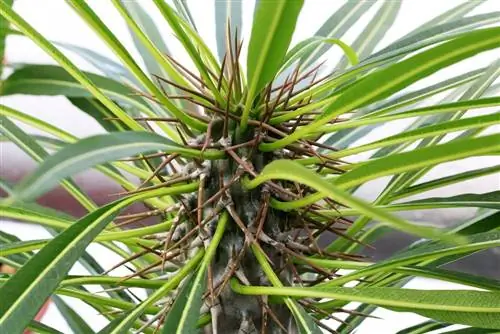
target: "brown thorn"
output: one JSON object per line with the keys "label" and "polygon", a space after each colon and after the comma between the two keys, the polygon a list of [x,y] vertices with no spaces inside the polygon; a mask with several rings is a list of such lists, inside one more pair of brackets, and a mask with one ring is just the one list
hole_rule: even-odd
{"label": "brown thorn", "polygon": [[[215,104],[215,100],[203,94],[189,88],[187,88],[167,79],[163,78],[160,77],[154,74],[153,73],[153,77],[157,78],[157,80],[159,80],[171,85],[179,89],[201,98],[213,104]],[[166,96],[168,96],[167,93]]]}
{"label": "brown thorn", "polygon": [[176,158],[180,155],[177,153],[173,153],[168,157],[164,160],[158,166],[148,178],[142,182],[142,184],[137,188],[139,189],[141,188],[150,181],[156,176],[157,176],[160,181],[164,183],[168,182],[159,174],[162,169],[164,168]]}

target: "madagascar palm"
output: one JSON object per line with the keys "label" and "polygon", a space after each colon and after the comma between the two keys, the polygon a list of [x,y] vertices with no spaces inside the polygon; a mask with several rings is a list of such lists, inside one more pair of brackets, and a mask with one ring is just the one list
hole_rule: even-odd
{"label": "madagascar palm", "polygon": [[[241,3],[216,2],[218,58],[199,36],[185,1],[152,1],[186,51],[195,70],[168,52],[157,28],[138,2],[111,0],[129,28],[145,64],[144,69],[85,1],[67,0],[71,6],[117,56],[119,64],[86,48],[48,41],[9,6],[11,1],[1,0],[0,13],[5,20],[0,29],[1,52],[6,34],[20,34],[34,41],[59,64],[18,66],[2,81],[1,94],[62,95],[99,122],[109,133],[81,139],[56,127],[7,106],[0,106],[4,139],[12,141],[41,164],[37,170],[12,187],[1,183],[8,196],[1,203],[3,216],[45,226],[55,237],[50,240],[20,241],[8,233],[1,233],[0,260],[20,269],[16,274],[3,278],[0,290],[0,332],[16,334],[28,327],[48,334],[58,331],[31,319],[50,295],[77,334],[93,331],[58,295],[80,298],[111,321],[100,333],[195,333],[320,333],[322,328],[349,334],[378,306],[422,315],[432,319],[407,331],[413,333],[459,324],[488,329],[500,329],[499,281],[438,268],[472,253],[500,245],[498,192],[404,201],[407,197],[458,182],[499,172],[496,165],[422,183],[421,178],[435,165],[464,158],[497,154],[500,149],[500,135],[481,135],[482,130],[499,123],[498,113],[464,118],[467,110],[500,106],[493,83],[500,73],[498,61],[417,90],[404,90],[414,83],[456,63],[500,46],[499,13],[464,16],[482,1],[464,3],[430,21],[380,51],[373,52],[396,17],[401,2],[386,1],[351,46],[339,40],[375,1],[348,1],[321,26],[316,35],[289,48],[303,1],[257,1],[246,60],[242,58]],[[484,208],[472,221],[456,222],[452,229],[418,225],[397,215],[397,211],[463,206]],[[125,189],[118,199],[99,208],[69,177],[94,167]],[[371,264],[362,254],[364,248],[390,230],[399,230],[425,239],[386,260]],[[35,204],[35,199],[59,184],[89,211],[81,220]],[[117,265],[133,269],[128,277],[111,276],[85,250],[90,243],[100,243],[123,258]],[[410,278],[420,276],[460,283],[483,291],[444,291],[400,289]],[[401,133],[361,145],[355,143],[373,128],[392,120],[416,119]],[[355,190],[366,182],[385,176],[392,178],[373,204],[354,196]],[[331,47],[339,47],[345,55],[333,71],[326,71],[319,61]],[[72,50],[91,62],[101,74],[83,72],[67,57]],[[51,136],[29,136],[14,121],[31,125]],[[89,275],[76,277],[67,274],[77,260],[87,268]],[[139,201],[147,209],[141,214],[119,213],[128,206]],[[130,291],[131,287],[146,289],[147,298],[137,303]],[[147,217],[156,217],[159,223],[146,227],[128,228]],[[86,289],[89,284],[106,287],[106,296],[95,296]],[[368,160],[351,164],[349,157],[362,152],[373,152]],[[333,317],[328,326],[322,320],[336,313],[349,313],[345,322]],[[325,247],[318,239],[332,232],[337,238]],[[363,303],[356,311],[344,309],[352,301]],[[448,94],[441,102],[428,103],[443,91]],[[460,131],[459,135],[444,143],[446,134]],[[139,184],[130,180],[129,174],[139,178]]]}

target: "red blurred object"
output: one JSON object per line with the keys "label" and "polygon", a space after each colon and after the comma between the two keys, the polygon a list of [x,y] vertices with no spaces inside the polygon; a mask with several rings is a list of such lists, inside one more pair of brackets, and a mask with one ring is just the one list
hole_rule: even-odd
{"label": "red blurred object", "polygon": [[[48,300],[42,307],[39,311],[35,318],[33,319],[35,320],[39,322],[40,322],[47,311],[48,308],[50,303],[50,300]],[[24,333],[25,334],[33,334],[35,333],[29,330],[25,330]]]}

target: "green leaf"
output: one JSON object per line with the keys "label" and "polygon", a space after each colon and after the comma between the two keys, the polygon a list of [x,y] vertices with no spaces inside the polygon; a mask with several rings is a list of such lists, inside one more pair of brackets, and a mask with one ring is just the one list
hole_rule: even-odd
{"label": "green leaf", "polygon": [[367,144],[346,149],[328,154],[329,157],[333,159],[345,157],[364,152],[382,148],[402,143],[410,143],[420,139],[441,135],[445,135],[451,133],[459,131],[483,128],[500,124],[500,115],[496,114],[488,114],[490,115],[479,116],[449,121],[407,131],[379,140]]}
{"label": "green leaf", "polygon": [[[43,161],[49,154],[40,146],[36,142],[33,138],[28,135],[14,123],[4,116],[0,115],[0,128],[5,135],[14,143],[36,161],[39,162]],[[94,202],[71,180],[64,180],[61,185],[87,210],[92,210],[97,207]],[[0,112],[6,109],[4,106],[0,105]]]}
{"label": "green leaf", "polygon": [[390,198],[391,202],[393,201],[427,191],[444,186],[480,177],[500,172],[500,166],[492,166],[456,174],[440,178],[425,182],[409,187],[404,188],[402,191],[391,194]]}
{"label": "green leaf", "polygon": [[250,39],[247,62],[248,91],[247,95],[241,123],[243,130],[246,128],[247,123],[255,97],[263,89],[265,85],[271,82],[274,78],[281,66],[294,32],[297,19],[303,4],[303,0],[289,1],[279,0],[277,1],[263,1],[259,2],[256,11]]}
{"label": "green leaf", "polygon": [[[37,333],[38,334],[65,334],[49,326],[34,320],[33,320],[28,324],[27,329],[28,329]],[[93,332],[88,332],[91,333]]]}
{"label": "green leaf", "polygon": [[[327,196],[337,202],[357,210],[366,216],[397,229],[426,238],[439,239],[444,235],[438,230],[434,228],[414,225],[398,217],[394,216],[387,212],[377,208],[366,202],[353,196],[327,181],[312,171],[295,162],[287,160],[276,160],[266,166],[259,175],[252,180],[246,182],[246,187],[250,189],[254,188],[266,181],[273,179],[279,179],[302,183],[314,189],[324,196]],[[445,236],[450,242],[455,237]]]}
{"label": "green leaf", "polygon": [[424,334],[434,330],[445,328],[450,326],[449,324],[443,323],[439,323],[435,321],[431,320],[424,322],[397,332],[396,334]]}
{"label": "green leaf", "polygon": [[[455,271],[441,269],[430,266],[406,266],[402,267],[392,268],[388,271],[403,274],[407,276],[424,277],[431,278],[443,281],[456,283],[485,290],[500,291],[500,281],[483,277]],[[295,260],[297,263],[301,263],[305,265],[312,264],[322,268],[331,269],[354,269],[359,270],[375,264],[368,262],[361,262],[341,260],[331,260],[312,257],[308,257],[306,261],[299,258]]]}
{"label": "green leaf", "polygon": [[374,54],[369,59],[375,59],[383,55],[394,54],[410,48],[412,49],[423,44],[429,45],[429,43],[434,43],[455,37],[457,32],[463,32],[472,30],[482,26],[495,23],[499,21],[499,12],[494,12],[461,18],[450,22],[429,25],[428,28],[422,29],[407,36],[391,44],[385,48]]}
{"label": "green leaf", "polygon": [[67,304],[61,297],[54,295],[51,298],[51,300],[56,306],[63,317],[68,324],[74,334],[86,334],[95,333],[92,329],[78,313],[74,309],[67,305]]}
{"label": "green leaf", "polygon": [[[351,46],[355,51],[360,59],[365,59],[370,55],[394,23],[402,3],[401,2],[385,1],[365,28],[358,36]],[[348,58],[343,57],[336,68],[342,70],[346,68],[348,63]]]}
{"label": "green leaf", "polygon": [[242,0],[235,0],[231,1],[214,1],[215,11],[215,33],[217,44],[217,48],[219,59],[221,63],[227,51],[226,34],[226,29],[228,21],[229,20],[231,32],[234,34],[237,28],[240,36],[243,28],[242,21]]}
{"label": "green leaf", "polygon": [[192,17],[191,13],[187,4],[187,0],[173,0],[175,6],[180,17],[182,17],[185,22],[187,22],[194,31],[197,31],[195,23]]}
{"label": "green leaf", "polygon": [[[16,70],[5,80],[1,91],[1,95],[23,94],[32,95],[48,95],[46,96],[60,95],[72,98],[91,98],[93,95],[67,72],[62,67],[51,65],[26,65]],[[112,79],[99,75],[87,72],[81,72],[85,75],[109,98],[120,103],[124,107],[133,107],[143,112],[151,114],[148,105],[130,88]],[[101,115],[101,119],[107,116],[113,116],[110,111],[107,111],[108,115]]]}
{"label": "green leaf", "polygon": [[[175,13],[175,11],[164,0],[153,0],[162,15],[169,25],[198,70],[202,79],[207,87],[214,96],[217,101],[224,105],[224,102],[219,91],[213,82],[213,78],[209,74],[209,68],[219,67],[211,52],[203,41],[189,25]],[[203,56],[208,60],[204,62]],[[218,68],[215,68],[215,72],[218,72]]]}
{"label": "green leaf", "polygon": [[[171,188],[164,188],[124,198],[106,205],[90,213],[69,227],[57,236],[34,256],[0,288],[0,296],[2,296],[2,303],[0,303],[0,326],[1,332],[16,334],[21,333],[46,300],[58,286],[67,274],[73,265],[80,257],[87,247],[114,218],[121,209],[136,201],[152,197],[167,195],[176,192]],[[95,296],[93,298],[104,298]],[[73,294],[78,292],[74,290]]]}
{"label": "green leaf", "polygon": [[108,132],[123,131],[127,130],[118,122],[109,121],[103,118],[114,117],[105,106],[95,98],[72,97],[68,99],[73,105],[93,118]]}
{"label": "green leaf", "polygon": [[[9,30],[9,25],[11,24],[7,21],[2,21],[4,20],[0,21],[0,79],[2,78],[3,66],[5,62],[5,57],[4,59],[5,52],[5,48],[6,38],[8,34]],[[6,0],[4,1],[6,6],[12,7],[13,3],[14,0]]]}
{"label": "green leaf", "polygon": [[325,38],[319,37],[311,37],[299,43],[292,48],[285,56],[280,72],[290,67],[294,63],[298,60],[303,61],[305,55],[310,53],[309,51],[315,48],[319,44],[327,44],[336,45],[340,47],[351,64],[355,65],[359,63],[358,57],[354,49],[349,46],[338,39]]}
{"label": "green leaf", "polygon": [[121,64],[91,49],[80,46],[67,43],[63,43],[55,41],[50,41],[55,45],[74,53],[89,63],[101,72],[107,77],[120,82],[123,81],[132,83],[138,87],[143,87],[135,78],[130,71]]}
{"label": "green leaf", "polygon": [[420,53],[412,57],[372,73],[345,89],[342,94],[323,110],[321,117],[309,125],[300,128],[293,133],[275,142],[263,144],[259,146],[262,150],[271,150],[283,147],[303,137],[319,126],[324,125],[336,117],[343,114],[390,96],[413,83],[430,75],[441,69],[482,52],[499,47],[500,43],[500,28],[496,27],[474,31]]}
{"label": "green leaf", "polygon": [[[151,150],[163,150],[169,153],[178,153],[192,157],[201,156],[201,151],[180,146],[163,137],[153,133],[141,132],[120,132],[94,136],[83,139],[75,143],[66,146],[55,154],[44,160],[37,170],[18,184],[13,197],[19,200],[28,200],[33,199],[49,190],[65,178],[69,176],[100,164]],[[203,153],[204,159],[217,159],[223,156],[223,152],[208,150]]]}
{"label": "green leaf", "polygon": [[206,271],[214,256],[221,239],[222,239],[228,220],[228,215],[225,211],[221,216],[217,223],[217,227],[211,241],[206,250],[206,252],[199,269],[192,277],[188,279],[180,293],[177,297],[165,320],[162,333],[167,334],[173,333],[172,331],[175,327],[175,333],[180,334],[192,334],[198,333],[196,322],[200,314],[200,310],[203,302],[203,294],[206,288]]}
{"label": "green leaf", "polygon": [[112,203],[89,214],[63,232],[33,257],[0,288],[2,299],[0,306],[0,329],[6,333],[22,333],[25,327],[36,314],[45,301],[77,260],[86,247],[115,216],[119,207],[116,203]]}
{"label": "green leaf", "polygon": [[[294,317],[298,329],[300,334],[321,334],[322,332],[320,328],[316,324],[311,316],[295,301],[290,298],[286,297],[284,301]],[[252,244],[251,248],[255,257],[261,266],[262,269],[270,283],[275,287],[282,288],[283,284],[280,279],[274,271],[267,259],[267,257],[263,250],[256,244]],[[231,282],[231,287],[234,285]],[[232,280],[237,280],[233,278]]]}
{"label": "green leaf", "polygon": [[92,95],[105,105],[112,113],[126,124],[131,129],[141,131],[143,128],[129,116],[110,99],[103,94],[89,78],[72,63],[69,59],[23,19],[16,13],[9,8],[4,2],[0,2],[0,15],[4,16],[7,20],[19,28],[19,30],[35,42],[55,60],[82,85],[93,94]]}
{"label": "green leaf", "polygon": [[[373,116],[388,113],[394,111],[401,111],[408,110],[411,106],[415,106],[424,103],[427,99],[432,98],[437,94],[456,87],[460,87],[474,80],[484,72],[484,69],[471,71],[463,74],[437,83],[396,97],[384,102],[375,103],[372,107],[363,108],[353,115],[354,119],[365,118],[369,119]],[[363,137],[377,127],[384,123],[378,123],[368,127],[358,127],[342,130],[335,132],[325,140],[325,144],[331,146],[341,149],[347,148],[353,143]]]}
{"label": "green leaf", "polygon": [[444,334],[498,334],[498,331],[494,329],[489,329],[474,327],[467,327],[469,328],[465,328],[451,331],[443,332],[441,333]]}
{"label": "green leaf", "polygon": [[397,311],[410,311],[428,317],[442,321],[488,328],[500,329],[500,292],[492,292],[457,290],[420,290],[393,288],[353,288],[331,287],[315,287],[311,288],[303,287],[298,288],[290,287],[243,286],[232,280],[232,287],[237,293],[252,295],[271,295],[297,297],[326,298],[347,301],[354,301],[377,305]]}
{"label": "green leaf", "polygon": [[[371,6],[375,4],[375,1],[352,1],[347,1],[347,2],[328,18],[325,22],[314,35],[326,38],[340,39],[359,19],[361,16],[369,10]],[[308,67],[318,60],[318,58],[327,52],[331,46],[326,44],[319,44],[313,49],[309,50],[309,54],[304,55],[304,62],[306,67]]]}
{"label": "green leaf", "polygon": [[192,117],[178,108],[175,104],[168,99],[163,93],[143,71],[128,51],[119,40],[96,14],[87,3],[75,0],[69,0],[68,2],[75,10],[87,23],[103,40],[134,76],[147,90],[151,94],[176,117],[195,129],[202,130],[206,129],[206,124]]}
{"label": "green leaf", "polygon": [[500,210],[500,191],[494,191],[492,192],[475,194],[477,193],[462,194],[449,197],[433,197],[395,204],[390,206],[390,210],[405,210],[410,209],[412,210],[432,208],[449,207],[475,207],[488,208],[498,210]]}
{"label": "green leaf", "polygon": [[389,271],[390,269],[423,261],[430,260],[434,260],[446,257],[450,255],[461,254],[500,246],[500,231],[491,231],[467,236],[469,243],[459,246],[451,246],[448,244],[440,242],[427,242],[417,247],[411,248],[404,252],[398,254],[389,259],[381,261],[368,267],[332,280],[323,284],[330,286],[339,286],[351,281],[376,273]]}
{"label": "green leaf", "polygon": [[[461,96],[459,100],[465,100],[474,99],[482,96],[491,85],[500,75],[500,59],[497,59],[488,67],[484,74],[475,81]],[[412,184],[428,172],[431,168],[427,167],[417,171],[413,171],[399,176],[394,182],[394,188],[400,190]],[[443,114],[445,115],[431,117],[427,122],[437,122],[451,119],[454,120],[462,118],[467,110],[464,109],[452,114]],[[416,148],[433,146],[441,141],[445,137],[444,133],[421,141]],[[451,141],[455,141],[475,136],[486,129],[486,127],[479,127],[479,128],[468,130],[451,140]],[[424,125],[417,121],[412,126],[420,127]]]}
{"label": "green leaf", "polygon": [[417,169],[421,167],[435,165],[441,163],[460,159],[473,156],[485,155],[497,152],[500,148],[500,135],[495,134],[476,138],[466,139],[414,150],[410,152],[405,152],[373,160],[360,164],[348,172],[337,178],[335,183],[347,188],[355,186],[380,177]]}
{"label": "green leaf", "polygon": [[[170,52],[166,45],[158,28],[151,17],[143,8],[140,2],[132,1],[126,1],[120,0],[121,5],[127,10],[129,14],[147,37],[152,41],[154,41],[154,45],[157,50],[164,54],[170,54]],[[165,75],[163,69],[149,52],[150,52],[139,39],[132,29],[129,26],[130,33],[133,38],[134,43],[140,54],[150,74]]]}
{"label": "green leaf", "polygon": [[184,266],[183,265],[175,275],[171,276],[167,282],[153,293],[145,300],[138,305],[135,305],[132,311],[128,313],[122,318],[111,326],[106,333],[109,334],[122,334],[129,333],[130,327],[136,319],[161,298],[165,296],[179,285],[196,267],[204,256],[204,251],[200,250],[188,260]]}

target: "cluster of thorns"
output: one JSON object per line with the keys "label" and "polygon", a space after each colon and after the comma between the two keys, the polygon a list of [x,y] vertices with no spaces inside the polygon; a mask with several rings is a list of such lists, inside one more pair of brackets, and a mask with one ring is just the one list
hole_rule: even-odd
{"label": "cluster of thorns", "polygon": [[[352,222],[344,217],[331,218],[318,211],[327,208],[337,210],[339,204],[327,198],[300,210],[294,223],[294,235],[279,241],[264,233],[264,227],[270,208],[271,195],[284,200],[297,200],[312,192],[308,187],[292,182],[285,183],[268,180],[262,188],[261,203],[254,223],[246,223],[238,214],[228,190],[245,175],[257,176],[259,171],[252,165],[252,156],[257,153],[259,144],[284,137],[295,131],[297,127],[310,124],[320,112],[319,110],[307,112],[280,124],[268,124],[272,116],[296,110],[310,104],[313,96],[291,103],[292,98],[307,91],[330,78],[332,74],[316,79],[322,63],[301,74],[299,65],[280,85],[269,84],[262,93],[258,104],[263,110],[260,119],[249,119],[248,124],[252,129],[253,137],[247,141],[233,144],[229,138],[231,121],[235,124],[242,120],[236,111],[242,104],[235,97],[242,98],[244,89],[239,62],[242,44],[238,42],[237,32],[234,41],[228,40],[228,51],[224,57],[218,75],[207,68],[221,94],[223,79],[227,78],[226,106],[222,106],[209,92],[204,80],[168,55],[170,61],[193,87],[185,87],[165,78],[155,76],[158,85],[169,99],[181,99],[197,107],[199,111],[185,110],[188,114],[207,124],[207,131],[201,140],[186,139],[186,135],[193,136],[190,130],[176,118],[142,117],[134,118],[153,130],[148,122],[166,122],[174,124],[185,146],[199,150],[214,149],[223,150],[239,167],[227,184],[221,176],[219,190],[208,198],[204,198],[207,169],[203,160],[194,158],[186,160],[177,153],[157,153],[126,159],[126,161],[144,161],[152,171],[136,190],[120,194],[131,194],[193,181],[199,181],[195,208],[187,202],[186,197],[176,196],[177,204],[165,209],[152,209],[141,213],[127,214],[117,217],[115,227],[123,227],[151,217],[173,214],[174,218],[170,232],[150,237],[161,241],[154,247],[139,245],[143,249],[109,269],[106,273],[115,269],[148,253],[158,255],[158,261],[133,273],[123,278],[123,281],[135,277],[147,278],[150,273],[165,270],[167,266],[182,267],[182,261],[177,260],[189,250],[201,246],[206,235],[206,225],[215,219],[225,209],[244,234],[247,243],[257,244],[261,242],[274,247],[287,258],[286,265],[294,275],[294,282],[308,287],[338,276],[337,270],[326,270],[308,260],[306,256],[319,255],[324,258],[343,259],[358,261],[364,256],[326,251],[317,244],[318,237],[328,231],[348,239],[355,243],[363,243],[343,233]],[[322,162],[316,165],[318,172],[326,169],[330,173],[343,173],[339,165],[344,161],[334,160],[319,152],[318,149],[335,151],[335,149],[317,141],[323,134],[312,140],[303,139],[274,153],[289,159],[316,157]],[[208,272],[209,288],[204,297],[209,298],[212,306],[234,274],[243,282],[248,281],[238,269],[239,263],[244,254],[245,247],[232,258],[224,276],[214,285],[213,273],[210,266]],[[312,312],[342,322],[323,309],[316,307],[311,300],[299,300],[301,304]],[[262,301],[263,319],[271,318],[286,332],[285,327],[267,304]],[[213,127],[217,122],[222,124],[222,140],[213,137]],[[165,311],[149,320],[147,326],[157,320],[160,327],[167,311],[167,305]],[[167,95],[164,84],[171,85],[183,95]],[[306,271],[316,273],[315,279],[307,281],[300,275]],[[142,92],[136,93],[159,104],[155,97]],[[206,208],[211,205],[216,208],[205,217]],[[195,164],[196,169],[187,173],[186,166]],[[336,332],[317,320],[318,324],[332,333]],[[149,159],[163,159],[156,167]],[[160,183],[147,187],[155,177]],[[185,219],[191,222],[192,229],[186,228]],[[342,309],[335,310],[360,315],[353,311]],[[298,268],[294,259],[299,259],[302,266]],[[239,154],[241,148],[245,148],[246,156]],[[277,274],[285,268],[277,268],[273,265]],[[303,86],[296,90],[298,84]]]}

